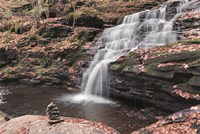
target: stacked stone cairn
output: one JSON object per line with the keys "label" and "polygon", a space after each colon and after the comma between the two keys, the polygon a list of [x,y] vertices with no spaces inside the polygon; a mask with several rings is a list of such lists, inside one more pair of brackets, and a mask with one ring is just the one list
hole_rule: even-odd
{"label": "stacked stone cairn", "polygon": [[47,115],[49,120],[49,124],[55,124],[59,123],[63,121],[60,117],[60,113],[57,106],[52,102],[47,106],[46,113]]}

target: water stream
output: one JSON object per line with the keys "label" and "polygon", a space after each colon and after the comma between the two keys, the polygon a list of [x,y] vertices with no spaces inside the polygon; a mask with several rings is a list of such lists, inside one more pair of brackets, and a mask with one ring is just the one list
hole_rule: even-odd
{"label": "water stream", "polygon": [[81,85],[82,93],[74,97],[74,100],[82,102],[84,100],[92,101],[91,100],[95,101],[94,99],[100,96],[109,96],[109,81],[108,64],[114,61],[121,56],[129,52],[139,48],[146,48],[164,45],[164,44],[176,41],[177,40],[176,31],[173,31],[173,23],[176,18],[181,14],[183,6],[185,6],[188,1],[186,0],[181,2],[177,8],[177,12],[172,18],[166,17],[167,13],[167,6],[169,5],[165,5],[158,9],[150,10],[137,13],[130,15],[125,16],[123,20],[122,24],[111,28],[105,29],[102,35],[96,43],[97,46],[104,46],[102,49],[98,50],[91,63],[88,69],[84,72]]}

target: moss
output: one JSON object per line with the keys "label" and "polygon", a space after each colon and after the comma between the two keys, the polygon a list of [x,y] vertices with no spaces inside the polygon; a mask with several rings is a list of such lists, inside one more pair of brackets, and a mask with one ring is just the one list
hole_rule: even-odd
{"label": "moss", "polygon": [[197,39],[190,40],[186,40],[178,41],[182,44],[185,45],[196,44],[200,44],[200,38],[195,38]]}
{"label": "moss", "polygon": [[170,79],[174,77],[174,71],[170,71],[166,72],[158,71],[157,68],[158,68],[157,64],[150,64],[152,65],[148,65],[146,68],[146,69],[145,73],[150,76],[161,78]]}
{"label": "moss", "polygon": [[83,16],[89,16],[94,17],[98,15],[98,11],[97,11],[94,9],[86,7],[84,7],[78,10],[73,11],[75,12],[69,14],[69,17],[72,18],[78,19],[79,18]]}
{"label": "moss", "polygon": [[177,86],[177,89],[180,89],[185,92],[192,94],[199,94],[200,92],[200,91],[194,89],[189,85],[186,83],[182,84],[178,84]]}
{"label": "moss", "polygon": [[197,51],[184,51],[177,53],[166,53],[165,55],[161,55],[154,58],[149,59],[145,61],[145,65],[151,64],[154,63],[165,63],[170,62],[185,63],[189,63],[199,58],[200,54],[200,50],[195,50]]}
{"label": "moss", "polygon": [[169,43],[165,45],[159,47],[159,50],[155,51],[156,52],[151,52],[149,55],[152,57],[156,56],[154,57],[159,56],[163,56],[167,55],[165,56],[169,55],[170,51],[169,53],[170,48],[175,47],[173,46],[178,46],[185,45],[182,41],[178,41],[178,42]]}
{"label": "moss", "polygon": [[96,11],[96,10],[91,8],[83,7],[81,10],[81,14],[84,15],[85,15],[89,16],[94,17],[98,15],[98,11]]}
{"label": "moss", "polygon": [[41,65],[39,66],[35,66],[34,69],[39,70],[37,69],[42,69],[44,67]]}
{"label": "moss", "polygon": [[73,66],[73,67],[77,66],[77,62],[80,61],[84,61],[82,60],[86,59],[85,51],[83,47],[80,46],[74,50],[71,50],[75,52],[72,52],[65,56],[64,59],[66,59],[68,61],[70,62],[68,62],[69,66]]}
{"label": "moss", "polygon": [[110,67],[110,69],[114,71],[121,70],[122,70],[122,68],[120,64],[112,64]]}
{"label": "moss", "polygon": [[111,69],[120,71],[125,70],[123,71],[127,70],[128,67],[129,69],[132,64],[132,62],[131,58],[129,59],[129,58],[124,60],[120,62],[118,62],[116,63],[111,65]]}
{"label": "moss", "polygon": [[42,36],[36,35],[32,35],[34,36],[30,36],[29,40],[30,38],[30,41],[38,41],[42,39]]}
{"label": "moss", "polygon": [[134,67],[129,66],[125,66],[127,67],[123,68],[122,72],[132,72],[133,68]]}
{"label": "moss", "polygon": [[13,15],[12,14],[9,10],[7,13],[6,11],[3,15],[4,18],[9,18]]}
{"label": "moss", "polygon": [[35,42],[37,44],[43,45],[43,46],[47,45],[48,42],[41,36],[37,34],[33,35],[28,37],[28,41],[26,41],[30,43],[31,42]]}
{"label": "moss", "polygon": [[79,11],[75,11],[68,16],[71,18],[77,19],[80,18],[81,14]]}
{"label": "moss", "polygon": [[36,74],[40,75],[44,75],[45,73],[44,69],[40,68],[42,69],[37,69],[36,72]]}
{"label": "moss", "polygon": [[13,32],[17,34],[21,34],[28,31],[32,28],[30,21],[31,20],[26,20],[22,18],[15,18],[10,20],[9,20],[6,25],[7,25],[6,30],[10,32]]}
{"label": "moss", "polygon": [[6,74],[12,74],[14,72],[10,69],[5,69],[2,71]]}

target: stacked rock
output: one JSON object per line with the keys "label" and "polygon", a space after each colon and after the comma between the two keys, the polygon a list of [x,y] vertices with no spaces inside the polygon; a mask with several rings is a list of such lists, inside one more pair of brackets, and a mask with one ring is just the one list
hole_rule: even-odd
{"label": "stacked rock", "polygon": [[60,119],[60,113],[57,106],[52,102],[47,106],[46,113],[48,117],[50,125],[51,124],[56,124],[61,122],[64,121]]}

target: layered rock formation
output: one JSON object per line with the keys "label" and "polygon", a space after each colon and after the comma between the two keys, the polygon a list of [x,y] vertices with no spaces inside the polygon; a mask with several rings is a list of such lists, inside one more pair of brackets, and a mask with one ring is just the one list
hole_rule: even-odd
{"label": "layered rock formation", "polygon": [[68,89],[74,89],[79,84],[82,72],[82,68],[86,67],[88,62],[91,58],[96,48],[93,48],[96,35],[101,32],[103,28],[120,23],[120,19],[125,15],[140,11],[145,9],[149,9],[164,2],[166,0],[142,0],[144,1],[137,0],[133,2],[111,1],[86,1],[68,2],[67,0],[57,1],[44,1],[39,4],[36,0],[32,1],[28,0],[26,2],[14,1],[1,1],[0,4],[0,62],[0,84],[13,84],[32,85],[55,86],[68,87]]}
{"label": "layered rock formation", "polygon": [[200,69],[199,63],[200,55],[200,50],[199,17],[200,13],[198,8],[200,3],[198,0],[193,3],[181,9],[187,11],[179,17],[174,24],[174,29],[178,31],[178,38],[182,40],[174,43],[164,45],[164,46],[146,49],[139,49],[124,56],[123,56],[115,62],[110,64],[111,78],[111,91],[112,95],[135,100],[139,100],[141,102],[150,103],[163,108],[167,110],[173,111],[177,111],[182,109],[187,108],[200,102],[200,87],[199,83],[200,73],[199,75]]}
{"label": "layered rock formation", "polygon": [[[112,63],[110,67],[111,71],[111,91],[113,95],[115,95],[131,99],[138,99],[142,101],[151,103],[171,111],[175,111],[186,108],[196,103],[200,103],[199,90],[199,80],[198,82],[199,74],[199,66],[200,50],[199,46],[200,42],[197,42],[197,38],[196,40],[191,41],[179,42],[170,44],[162,47],[158,47],[150,49],[140,49],[120,58],[120,59],[113,63]],[[192,43],[194,41],[197,43]]]}
{"label": "layered rock formation", "polygon": [[164,134],[170,134],[174,133],[179,134],[185,133],[183,134],[199,134],[200,132],[200,105],[192,107],[189,109],[188,109],[178,112],[167,117],[151,125],[134,132],[131,134],[142,134],[146,133],[151,134],[155,133]]}

